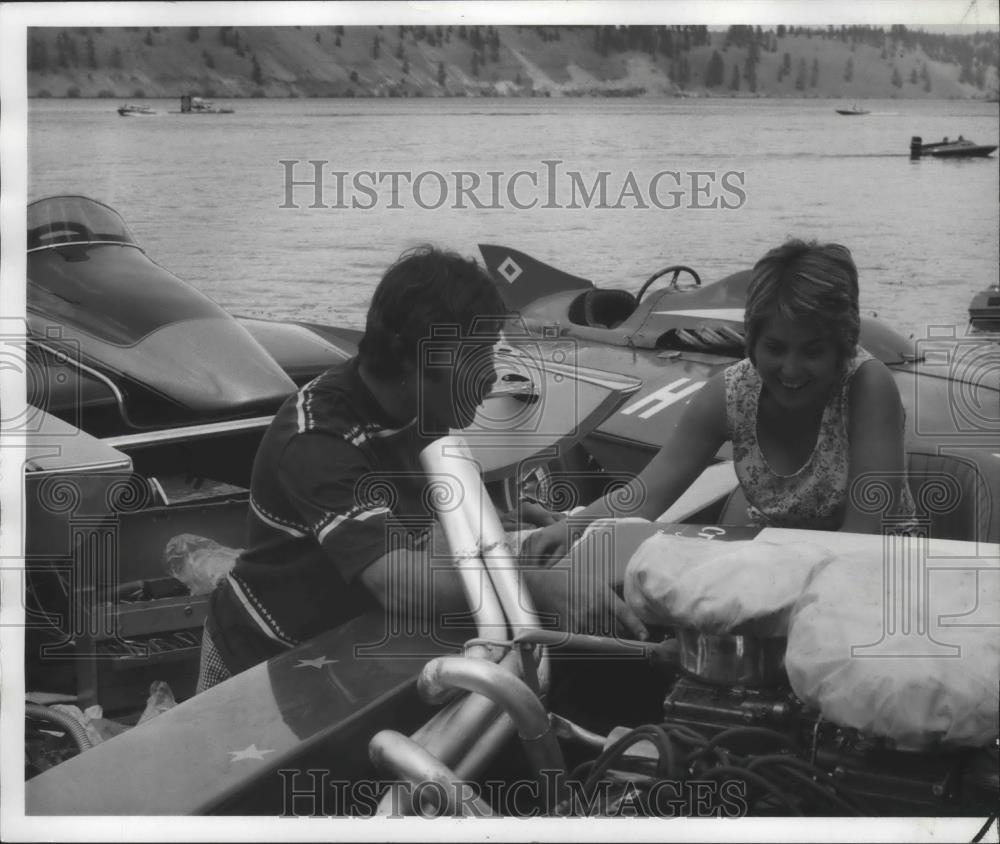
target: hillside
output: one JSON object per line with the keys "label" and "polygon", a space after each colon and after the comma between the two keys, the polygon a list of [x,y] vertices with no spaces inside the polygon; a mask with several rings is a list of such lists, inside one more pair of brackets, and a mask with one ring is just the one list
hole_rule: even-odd
{"label": "hillside", "polygon": [[174,97],[187,93],[210,97],[532,96],[745,96],[845,98],[997,98],[998,34],[934,35],[893,27],[775,28],[733,26],[727,31],[710,31],[705,27],[633,26],[629,27],[291,26],[278,28],[216,27],[31,28],[28,46],[28,94],[32,97]]}

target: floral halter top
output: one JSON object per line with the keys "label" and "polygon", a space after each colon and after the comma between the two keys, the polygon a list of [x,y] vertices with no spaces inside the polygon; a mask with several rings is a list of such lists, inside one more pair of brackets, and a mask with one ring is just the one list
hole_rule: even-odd
{"label": "floral halter top", "polygon": [[[848,432],[850,383],[858,368],[873,357],[859,348],[856,355],[846,362],[841,377],[832,390],[823,412],[815,446],[807,461],[794,473],[785,476],[772,470],[762,452],[757,439],[757,414],[762,382],[750,359],[745,359],[727,368],[725,372],[727,426],[733,447],[733,456],[736,474],[748,502],[748,515],[754,524],[776,527],[836,530],[842,526],[846,508],[849,451]],[[903,510],[912,513],[914,508],[908,487],[903,483]]]}

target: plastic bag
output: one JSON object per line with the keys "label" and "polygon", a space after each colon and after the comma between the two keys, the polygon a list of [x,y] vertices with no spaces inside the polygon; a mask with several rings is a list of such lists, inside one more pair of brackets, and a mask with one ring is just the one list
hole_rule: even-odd
{"label": "plastic bag", "polygon": [[[791,615],[785,664],[792,688],[801,700],[819,709],[825,718],[839,725],[891,740],[901,749],[922,750],[950,746],[982,747],[997,739],[1000,715],[1000,572],[953,568],[924,572],[925,589],[904,590],[899,579],[887,582],[881,554],[854,554],[839,556],[815,573]],[[916,611],[926,615],[926,627],[922,632],[916,622]],[[972,559],[969,566],[982,565],[982,560]],[[922,608],[911,604],[928,599]]]}
{"label": "plastic bag", "polygon": [[657,534],[644,542],[629,561],[625,574],[624,596],[631,609],[646,623],[693,628],[709,634],[737,633],[773,637],[783,636],[787,633],[788,616],[813,570],[833,556],[827,548],[810,543],[777,544],[761,541],[720,542],[696,538]]}
{"label": "plastic bag", "polygon": [[164,567],[171,576],[184,583],[189,589],[192,595],[202,595],[212,592],[217,582],[227,575],[234,565],[242,550],[223,546],[209,538],[191,534],[182,534],[173,537],[169,540],[164,552]]}
{"label": "plastic bag", "polygon": [[170,685],[163,681],[154,681],[150,686],[150,693],[144,711],[137,722],[137,726],[144,723],[176,706],[176,701]]}

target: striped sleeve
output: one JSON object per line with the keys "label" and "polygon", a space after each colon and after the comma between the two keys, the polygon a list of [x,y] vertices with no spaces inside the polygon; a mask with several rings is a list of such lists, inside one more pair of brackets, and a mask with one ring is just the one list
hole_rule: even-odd
{"label": "striped sleeve", "polygon": [[312,533],[345,580],[351,581],[370,564],[387,553],[386,530],[391,511],[383,502],[363,499],[357,492],[365,487],[363,480],[374,472],[371,462],[360,449],[340,437],[314,432],[293,437],[284,450],[279,466],[278,479],[285,497],[296,511],[302,524]]}

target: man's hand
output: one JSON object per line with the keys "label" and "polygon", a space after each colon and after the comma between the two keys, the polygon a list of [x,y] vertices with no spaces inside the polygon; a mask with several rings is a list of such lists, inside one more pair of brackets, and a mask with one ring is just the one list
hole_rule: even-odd
{"label": "man's hand", "polygon": [[649,634],[644,625],[627,604],[616,594],[600,571],[580,560],[566,558],[554,566],[525,570],[524,579],[539,612],[554,616],[554,626],[562,631],[602,636],[646,640]]}
{"label": "man's hand", "polygon": [[563,514],[548,510],[542,505],[536,502],[525,500],[521,500],[515,508],[501,516],[501,523],[505,530],[511,531],[539,527],[545,527],[555,523],[565,518]]}

